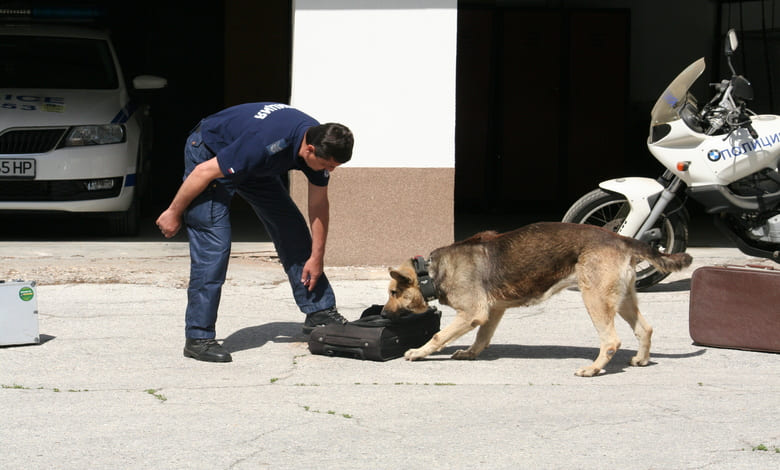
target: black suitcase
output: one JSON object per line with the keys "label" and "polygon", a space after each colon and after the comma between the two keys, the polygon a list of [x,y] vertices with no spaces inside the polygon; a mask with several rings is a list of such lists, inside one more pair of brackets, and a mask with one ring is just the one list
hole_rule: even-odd
{"label": "black suitcase", "polygon": [[440,328],[441,313],[436,307],[430,307],[424,314],[412,314],[391,320],[380,315],[382,309],[382,305],[374,305],[364,311],[360,319],[341,325],[327,325],[315,328],[311,333],[308,344],[310,352],[315,354],[355,358],[364,360],[385,361],[400,357],[409,349],[419,347],[426,343]]}

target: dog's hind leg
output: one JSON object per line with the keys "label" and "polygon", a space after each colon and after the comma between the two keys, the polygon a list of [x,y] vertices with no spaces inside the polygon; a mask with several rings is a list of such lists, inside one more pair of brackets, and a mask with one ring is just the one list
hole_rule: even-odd
{"label": "dog's hind leg", "polygon": [[621,316],[631,327],[638,341],[638,347],[637,354],[631,359],[630,364],[633,366],[646,366],[649,362],[652,331],[651,325],[646,321],[639,310],[635,291],[632,287],[623,298],[618,308],[618,312]]}
{"label": "dog's hind leg", "polygon": [[411,361],[423,358],[434,352],[438,351],[448,343],[462,336],[470,331],[477,326],[473,321],[469,321],[464,313],[459,310],[453,322],[437,333],[425,344],[419,348],[407,350],[403,357]]}
{"label": "dog's hind leg", "polygon": [[485,349],[489,346],[492,337],[505,311],[503,308],[492,308],[489,314],[487,321],[479,327],[474,343],[467,350],[458,350],[452,355],[452,359],[465,360],[470,360],[474,359]]}
{"label": "dog's hind leg", "polygon": [[589,377],[597,375],[606,365],[610,361],[621,345],[620,341],[614,326],[614,317],[616,309],[613,292],[605,294],[604,289],[595,289],[591,287],[584,287],[581,282],[580,287],[586,308],[598,333],[600,341],[600,349],[599,354],[595,361],[589,366],[578,369],[574,374],[583,377]]}

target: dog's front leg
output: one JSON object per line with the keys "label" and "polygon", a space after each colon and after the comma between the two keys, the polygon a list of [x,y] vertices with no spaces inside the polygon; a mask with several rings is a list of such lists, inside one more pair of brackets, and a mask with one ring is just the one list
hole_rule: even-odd
{"label": "dog's front leg", "polygon": [[[465,360],[472,360],[479,356],[489,345],[498,324],[504,315],[505,309],[501,308],[493,308],[490,311],[487,321],[481,324],[478,330],[474,343],[466,350],[458,350],[452,355],[452,359]],[[473,327],[478,320],[472,321]]]}
{"label": "dog's front leg", "polygon": [[457,315],[452,323],[437,333],[424,345],[417,349],[410,349],[404,355],[406,359],[411,361],[423,358],[442,349],[445,345],[467,333],[475,327],[470,321],[466,320],[459,311]]}

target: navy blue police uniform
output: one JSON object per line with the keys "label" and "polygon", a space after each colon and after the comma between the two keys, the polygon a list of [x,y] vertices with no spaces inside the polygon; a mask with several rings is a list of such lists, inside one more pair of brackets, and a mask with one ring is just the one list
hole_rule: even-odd
{"label": "navy blue police uniform", "polygon": [[189,240],[191,264],[185,332],[189,339],[215,339],[215,328],[222,287],[226,276],[231,247],[230,201],[236,193],[248,202],[264,225],[273,242],[292,289],[294,298],[300,310],[307,314],[335,307],[335,295],[324,272],[311,292],[301,281],[302,270],[311,253],[312,239],[307,222],[289,195],[281,177],[291,170],[301,170],[312,184],[325,187],[330,179],[327,170],[313,171],[298,154],[307,129],[319,124],[315,119],[292,107],[277,103],[249,103],[231,107],[203,119],[190,135],[185,146],[185,178],[199,164],[215,156],[224,177],[213,181],[190,205],[183,216]]}

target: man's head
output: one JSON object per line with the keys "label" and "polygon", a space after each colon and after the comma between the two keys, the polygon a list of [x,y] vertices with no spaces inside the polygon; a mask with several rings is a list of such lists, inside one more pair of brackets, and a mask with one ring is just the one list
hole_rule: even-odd
{"label": "man's head", "polygon": [[347,162],[351,159],[354,141],[352,132],[345,126],[337,123],[326,123],[309,128],[306,133],[306,144],[313,146],[316,157],[327,160],[333,160],[340,165]]}

